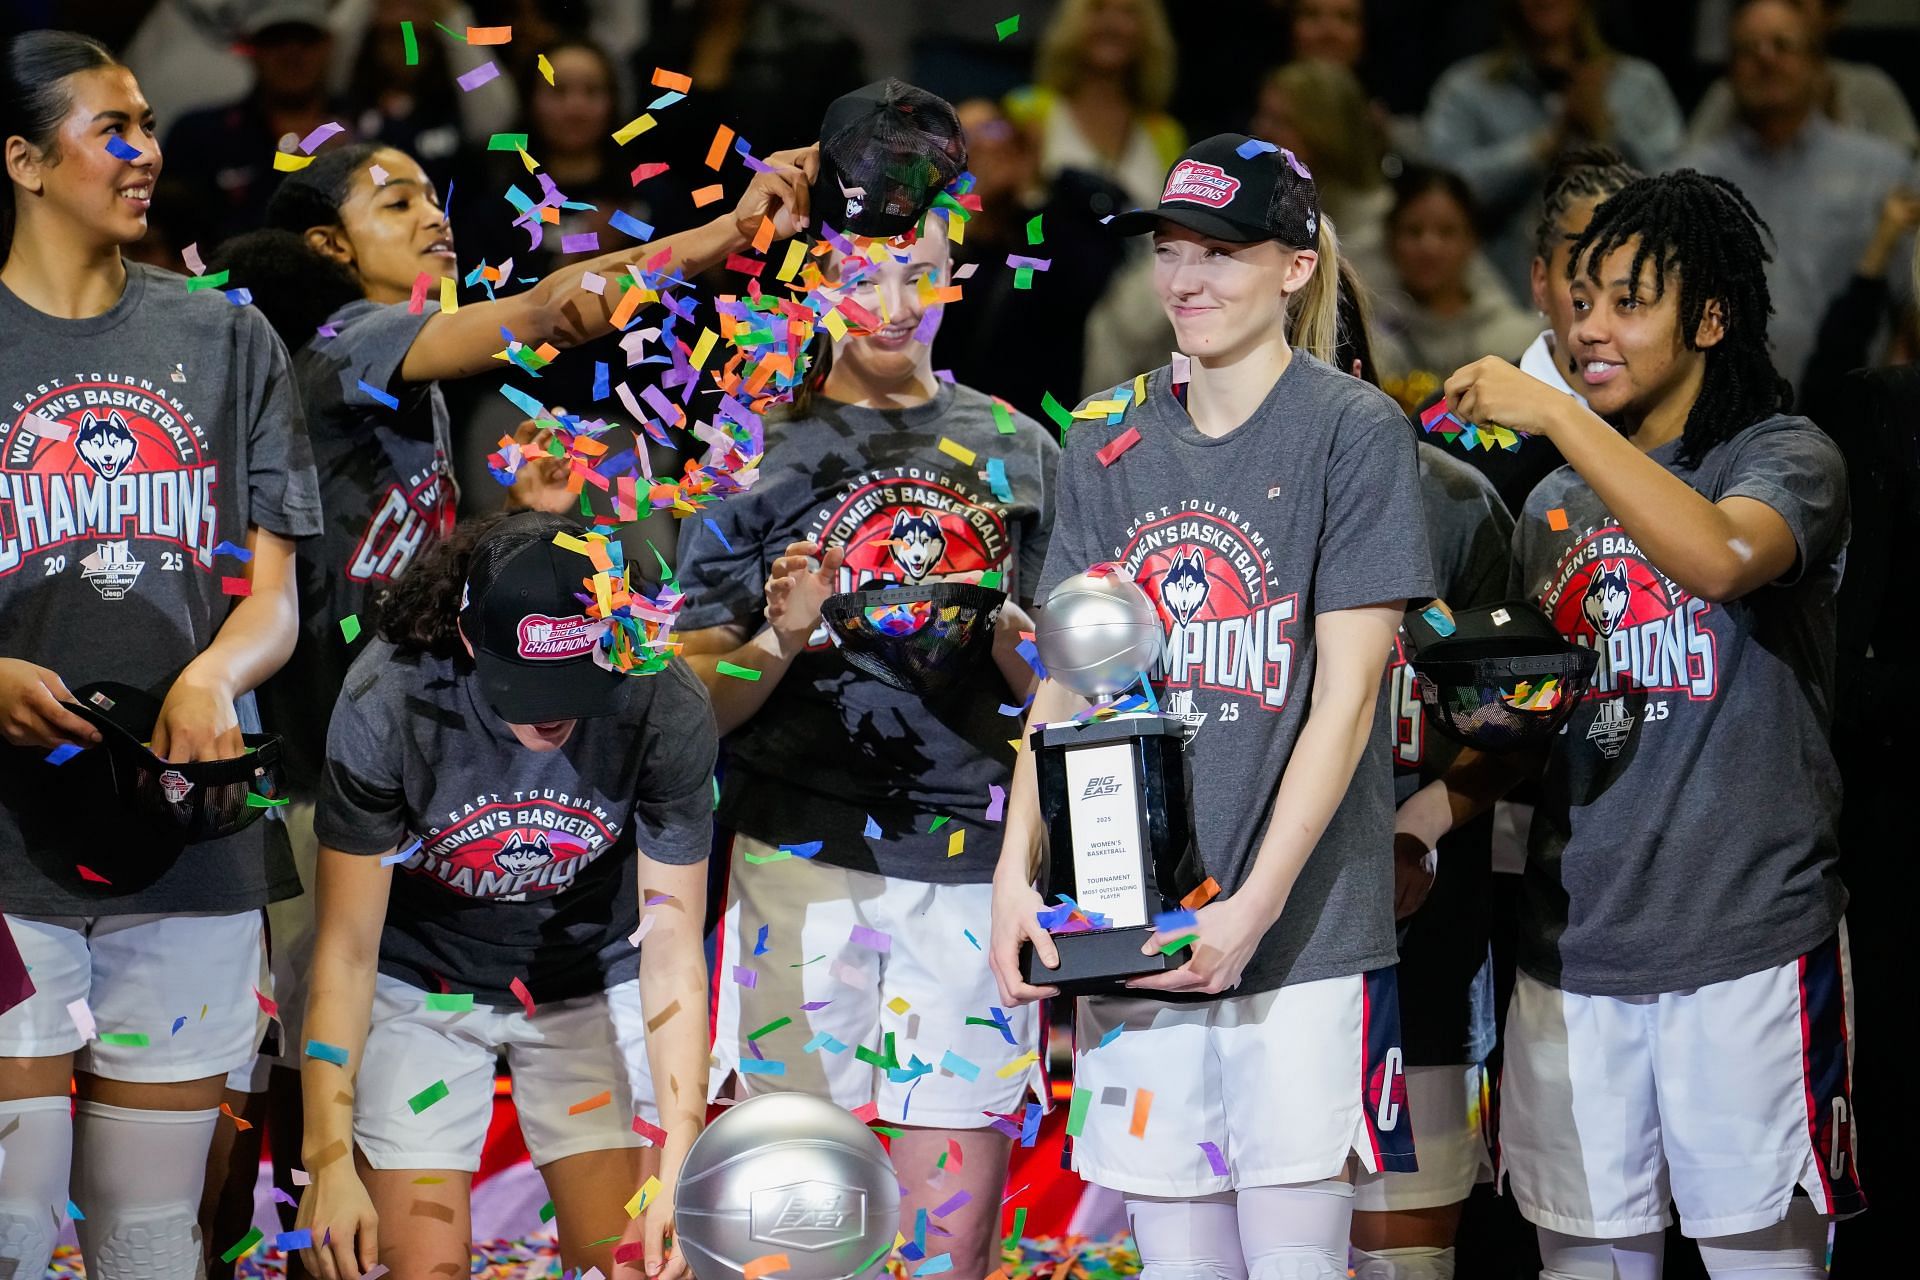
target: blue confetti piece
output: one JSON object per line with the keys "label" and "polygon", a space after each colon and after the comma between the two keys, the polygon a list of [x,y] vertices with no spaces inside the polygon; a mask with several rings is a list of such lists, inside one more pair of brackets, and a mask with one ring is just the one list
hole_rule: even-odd
{"label": "blue confetti piece", "polygon": [[230,303],[237,306],[252,305],[254,298],[252,291],[244,287],[240,287],[223,292]]}
{"label": "blue confetti piece", "polygon": [[989,485],[996,499],[1002,502],[1012,502],[1014,497],[1009,484],[1005,461],[999,458],[990,458],[987,462],[987,477]]}
{"label": "blue confetti piece", "polygon": [[275,1239],[275,1248],[283,1252],[291,1252],[297,1250],[311,1248],[313,1244],[311,1229],[299,1229],[293,1231],[278,1233]]}
{"label": "blue confetti piece", "polygon": [[105,150],[119,160],[130,162],[139,158],[142,154],[141,150],[131,145],[116,135],[109,135],[105,145]]}
{"label": "blue confetti piece", "polygon": [[348,1065],[349,1054],[344,1048],[316,1040],[309,1040],[305,1047],[305,1056],[344,1067]]}
{"label": "blue confetti piece", "polygon": [[742,1074],[783,1076],[787,1073],[785,1061],[744,1058],[739,1061],[738,1067]]}
{"label": "blue confetti piece", "polygon": [[983,949],[975,936],[968,930],[963,930],[963,935],[973,946],[978,951]]}
{"label": "blue confetti piece", "polygon": [[718,524],[711,517],[703,518],[706,526],[722,544],[729,553],[733,552],[734,548]]}
{"label": "blue confetti piece", "polygon": [[1154,918],[1155,929],[1160,932],[1170,934],[1193,927],[1196,923],[1196,915],[1192,910],[1181,909],[1157,914]]}
{"label": "blue confetti piece", "polygon": [[1036,644],[1031,640],[1023,639],[1017,647],[1017,651],[1022,658],[1037,674],[1043,680],[1047,678],[1047,671],[1039,656]]}
{"label": "blue confetti piece", "polygon": [[779,847],[795,857],[806,859],[811,859],[817,855],[823,847],[823,842],[817,841],[793,844],[784,844]]}
{"label": "blue confetti piece", "polygon": [[1017,1048],[1018,1044],[1012,1032],[1008,1018],[1004,1009],[994,1006],[990,1006],[990,1014],[997,1029],[1009,1045]]}
{"label": "blue confetti piece", "polygon": [[250,562],[253,558],[253,552],[246,548],[223,540],[214,549],[215,555],[225,555],[230,556],[244,563]]}
{"label": "blue confetti piece", "polygon": [[759,927],[756,943],[753,952],[756,956],[765,954],[768,949],[768,941],[770,926],[764,924]]}
{"label": "blue confetti piece", "polygon": [[500,394],[511,402],[531,419],[540,419],[548,416],[544,406],[531,396],[515,387],[502,383],[498,389]]}
{"label": "blue confetti piece", "polygon": [[1038,1136],[1040,1123],[1042,1116],[1042,1106],[1036,1102],[1029,1102],[1027,1105],[1019,1143],[1024,1149],[1033,1147]]}
{"label": "blue confetti piece", "polygon": [[595,361],[591,399],[595,401],[606,400],[611,393],[610,386],[609,369],[607,363]]}
{"label": "blue confetti piece", "polygon": [[177,1035],[179,1031],[185,1024],[187,1020],[186,1016],[178,1016],[174,1021],[169,1035]]}
{"label": "blue confetti piece", "polygon": [[76,1222],[85,1220],[85,1216],[73,1201],[69,1199],[66,1203],[67,1215],[69,1219]]}
{"label": "blue confetti piece", "polygon": [[381,866],[390,867],[408,860],[421,846],[423,842],[422,838],[416,838],[412,843],[381,859]]}
{"label": "blue confetti piece", "polygon": [[933,1276],[951,1271],[953,1266],[951,1253],[946,1253],[928,1259],[913,1272],[914,1277]]}
{"label": "blue confetti piece", "polygon": [[1451,636],[1457,629],[1454,621],[1442,607],[1435,603],[1424,609],[1421,616],[1441,637]]}
{"label": "blue confetti piece", "polygon": [[1114,1040],[1117,1039],[1124,1029],[1124,1025],[1120,1025],[1114,1027],[1103,1036],[1096,1046],[1096,1048],[1102,1048],[1109,1044]]}
{"label": "blue confetti piece", "polygon": [[830,1052],[839,1053],[845,1052],[850,1047],[828,1033],[822,1032],[812,1037],[803,1047],[802,1052],[811,1053],[824,1049]]}
{"label": "blue confetti piece", "polygon": [[61,765],[80,753],[83,748],[71,743],[63,743],[47,753],[45,759],[48,764],[56,766]]}
{"label": "blue confetti piece", "polygon": [[942,1069],[956,1076],[971,1082],[977,1081],[980,1071],[980,1067],[949,1049],[945,1053],[941,1063]]}
{"label": "blue confetti piece", "polygon": [[932,1064],[923,1061],[916,1055],[911,1057],[909,1065],[905,1067],[888,1068],[887,1073],[890,1082],[897,1084],[908,1083],[930,1074],[933,1069]]}
{"label": "blue confetti piece", "polygon": [[391,410],[396,410],[400,407],[398,399],[385,391],[375,387],[363,380],[357,380],[357,388],[369,398]]}
{"label": "blue confetti piece", "polygon": [[883,833],[878,823],[872,816],[868,814],[864,831],[865,837],[871,839],[883,839]]}
{"label": "blue confetti piece", "polygon": [[642,242],[649,241],[654,234],[654,229],[651,225],[634,218],[622,210],[614,210],[609,219],[611,228]]}
{"label": "blue confetti piece", "polygon": [[1250,139],[1236,148],[1236,154],[1243,159],[1251,159],[1256,156],[1265,153],[1272,153],[1281,149],[1274,144],[1260,139]]}

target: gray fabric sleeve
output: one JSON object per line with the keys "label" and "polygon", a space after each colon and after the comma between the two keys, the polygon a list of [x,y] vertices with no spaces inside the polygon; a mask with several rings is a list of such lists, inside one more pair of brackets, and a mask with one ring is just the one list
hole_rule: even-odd
{"label": "gray fabric sleeve", "polygon": [[1835,442],[1823,432],[1803,420],[1798,423],[1750,431],[1734,445],[1736,452],[1720,499],[1738,496],[1760,501],[1779,514],[1791,530],[1797,549],[1795,564],[1774,585],[1792,585],[1812,562],[1822,561],[1837,553],[1844,544],[1848,504],[1845,462]]}
{"label": "gray fabric sleeve", "polygon": [[336,703],[328,731],[327,750],[315,820],[316,836],[321,844],[351,854],[374,857],[395,849],[406,836],[405,800],[394,751],[398,743],[397,726],[372,726],[357,701],[344,690]]}

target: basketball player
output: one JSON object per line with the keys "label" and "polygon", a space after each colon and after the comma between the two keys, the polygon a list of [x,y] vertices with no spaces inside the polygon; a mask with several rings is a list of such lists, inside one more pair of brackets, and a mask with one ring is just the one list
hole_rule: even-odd
{"label": "basketball player", "polygon": [[293,540],[320,531],[315,476],[284,349],[260,315],[174,274],[126,261],[123,248],[142,238],[162,161],[150,110],[132,73],[90,38],[40,30],[14,38],[0,61],[0,127],[8,178],[0,187],[0,404],[0,630],[0,900],[37,990],[0,1022],[0,1275],[42,1276],[64,1217],[74,1218],[90,1276],[190,1280],[203,1264],[195,1218],[224,1076],[253,1055],[265,1021],[254,994],[263,958],[261,906],[297,891],[278,820],[191,847],[115,811],[112,772],[95,745],[100,736],[66,706],[83,684],[110,679],[165,697],[150,748],[165,761],[223,760],[243,754],[242,732],[259,728],[251,691],[284,661],[296,635]]}
{"label": "basketball player", "polygon": [[[1828,1220],[1862,1209],[1849,1085],[1850,981],[1834,838],[1840,788],[1826,738],[1833,686],[1834,600],[1847,534],[1845,472],[1836,446],[1810,422],[1782,414],[1790,395],[1766,351],[1765,225],[1731,184],[1688,170],[1633,182],[1601,204],[1572,247],[1570,359],[1585,406],[1498,360],[1476,361],[1449,379],[1447,397],[1463,417],[1548,436],[1570,463],[1534,490],[1514,539],[1518,581],[1568,639],[1601,652],[1594,688],[1552,748],[1533,825],[1521,904],[1519,974],[1508,1017],[1500,1153],[1521,1212],[1538,1227],[1548,1280],[1650,1280],[1658,1275],[1670,1198],[1715,1280],[1811,1280],[1824,1275]],[[1454,769],[1403,807],[1400,828],[1426,842],[1487,805],[1509,781],[1499,769]]]}
{"label": "basketball player", "polygon": [[[321,800],[317,925],[306,1025],[304,1166],[311,1176],[297,1218],[315,1242],[303,1255],[321,1280],[356,1280],[377,1263],[404,1277],[466,1267],[471,1240],[469,1194],[492,1116],[496,1054],[508,1057],[523,1136],[553,1200],[563,1266],[627,1280],[686,1277],[685,1261],[666,1252],[676,1174],[704,1119],[707,1033],[702,932],[715,738],[705,691],[677,658],[653,675],[621,675],[598,660],[602,626],[584,614],[575,594],[595,575],[575,519],[533,511],[471,523],[421,558],[394,589],[377,639],[356,659],[331,720]],[[645,1205],[624,1209],[640,1182],[641,1128],[661,1134],[660,1186]]]}
{"label": "basketball player", "polygon": [[[903,1188],[901,1232],[914,1240],[919,1217],[965,1194],[964,1203],[933,1220],[926,1255],[948,1254],[953,1276],[975,1280],[993,1270],[1010,1140],[992,1125],[997,1114],[1022,1119],[1030,1094],[1045,1096],[1033,1009],[993,1012],[996,988],[974,943],[986,940],[1000,803],[1011,780],[1011,738],[1036,677],[1017,649],[1047,544],[1057,447],[1043,427],[972,389],[935,378],[930,351],[940,313],[928,296],[954,279],[946,212],[934,211],[852,257],[836,247],[823,260],[834,289],[885,320],[879,328],[822,343],[795,405],[770,423],[757,485],[684,525],[679,557],[685,656],[709,687],[730,750],[718,814],[734,834],[718,974],[715,1089],[735,1074],[744,1093],[805,1088],[903,1130],[890,1146]],[[820,620],[823,600],[841,591],[981,580],[1006,592],[989,664],[926,700],[853,669],[831,644]],[[895,84],[885,99],[912,112],[915,151],[959,171],[966,155],[952,107],[930,94]],[[822,132],[829,177],[847,163],[830,139],[873,114],[872,92],[834,107]],[[797,1025],[757,1039],[750,1034],[786,1015]],[[751,681],[723,673],[722,663],[758,672]],[[758,1068],[766,1058],[783,1062],[778,1075]]]}
{"label": "basketball player", "polygon": [[[1132,982],[1128,994],[1083,998],[1077,1003],[1075,1084],[1092,1098],[1072,1158],[1083,1178],[1124,1193],[1147,1280],[1346,1276],[1353,1201],[1352,1156],[1369,1170],[1413,1167],[1394,992],[1388,734],[1378,692],[1405,601],[1433,593],[1414,449],[1404,417],[1386,395],[1288,344],[1288,313],[1304,308],[1308,332],[1335,332],[1337,245],[1306,170],[1290,153],[1232,134],[1199,142],[1170,170],[1158,208],[1117,218],[1120,230],[1153,232],[1156,286],[1185,356],[1112,394],[1128,397],[1122,424],[1077,424],[1062,464],[1060,508],[1040,591],[1103,561],[1135,579],[1155,601],[1169,632],[1165,662],[1153,678],[1160,704],[1185,707],[1197,853],[1221,894],[1197,910],[1198,941],[1183,967]],[[991,963],[1006,999],[1025,1001],[1053,994],[1021,978],[1021,944],[1055,963],[1033,885],[1040,832],[1033,763],[1021,752],[995,891]],[[1077,699],[1049,680],[1035,697],[1033,723],[1068,718]]]}

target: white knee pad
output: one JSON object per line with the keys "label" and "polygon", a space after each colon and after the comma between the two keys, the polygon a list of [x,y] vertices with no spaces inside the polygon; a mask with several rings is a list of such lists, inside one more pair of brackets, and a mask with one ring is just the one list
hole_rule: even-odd
{"label": "white knee pad", "polygon": [[1188,1200],[1128,1196],[1126,1200],[1127,1219],[1142,1259],[1141,1280],[1246,1280],[1247,1270],[1240,1249],[1234,1194],[1229,1192]]}
{"label": "white knee pad", "polygon": [[197,1213],[207,1156],[219,1111],[140,1111],[83,1100],[76,1108],[73,1197],[87,1217],[76,1225],[89,1276],[96,1280],[205,1280]]}
{"label": "white knee pad", "polygon": [[0,1280],[38,1280],[47,1273],[55,1243],[58,1220],[65,1209],[72,1144],[69,1100],[63,1096],[0,1102]]}
{"label": "white knee pad", "polygon": [[1410,1247],[1384,1250],[1374,1253],[1353,1249],[1350,1259],[1355,1280],[1455,1280],[1455,1251],[1451,1248]]}
{"label": "white knee pad", "polygon": [[1540,1227],[1538,1234],[1543,1263],[1540,1280],[1661,1280],[1664,1252],[1665,1233],[1653,1233],[1624,1239],[1602,1240],[1573,1237]]}
{"label": "white knee pad", "polygon": [[1703,1238],[1698,1241],[1703,1264],[1713,1280],[1824,1280],[1829,1223],[1804,1196],[1793,1196],[1785,1219],[1769,1227],[1739,1235]]}
{"label": "white knee pad", "polygon": [[1247,1188],[1239,1193],[1239,1222],[1242,1248],[1247,1256],[1250,1280],[1346,1280],[1354,1191],[1351,1183],[1330,1180],[1309,1184]]}

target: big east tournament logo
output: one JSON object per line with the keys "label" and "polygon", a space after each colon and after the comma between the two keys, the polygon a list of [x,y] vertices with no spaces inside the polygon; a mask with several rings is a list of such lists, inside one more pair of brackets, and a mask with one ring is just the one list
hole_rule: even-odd
{"label": "big east tournament logo", "polygon": [[[1132,524],[1118,562],[1155,603],[1168,634],[1159,674],[1172,703],[1196,730],[1208,714],[1194,705],[1203,692],[1212,691],[1246,699],[1269,712],[1280,712],[1288,701],[1293,654],[1291,627],[1297,612],[1297,596],[1279,594],[1267,540],[1236,512],[1214,502],[1189,499],[1176,508],[1157,508]],[[1238,702],[1223,706],[1224,719],[1238,719]]]}
{"label": "big east tournament logo", "polygon": [[1611,523],[1583,534],[1561,559],[1540,601],[1557,631],[1573,643],[1597,650],[1600,657],[1589,698],[1614,699],[1629,691],[1685,693],[1691,700],[1711,700],[1718,690],[1715,639],[1703,620],[1712,605],[1687,593],[1649,564],[1631,538]]}
{"label": "big east tournament logo", "polygon": [[106,599],[118,599],[137,582],[142,565],[127,541],[172,543],[183,553],[173,557],[176,567],[189,559],[210,570],[219,536],[216,502],[217,470],[202,429],[180,399],[150,380],[96,373],[49,381],[10,402],[0,420],[0,578],[40,562],[47,577],[82,562],[111,565],[112,572],[89,576]]}
{"label": "big east tournament logo", "polygon": [[432,877],[450,891],[468,898],[521,899],[540,897],[565,889],[612,845],[617,831],[605,808],[551,789],[468,806],[451,824],[430,835],[403,865],[412,874]]}

